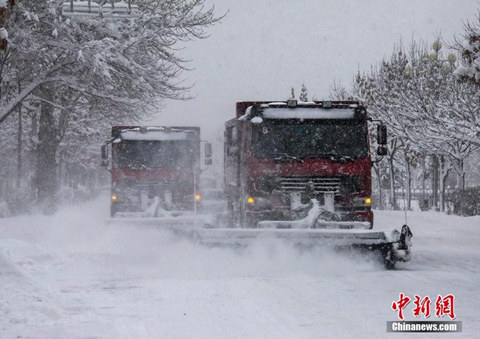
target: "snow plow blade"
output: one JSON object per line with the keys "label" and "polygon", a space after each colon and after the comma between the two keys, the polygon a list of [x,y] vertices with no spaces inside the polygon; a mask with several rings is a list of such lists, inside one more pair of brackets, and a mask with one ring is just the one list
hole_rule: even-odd
{"label": "snow plow blade", "polygon": [[186,229],[181,232],[197,243],[209,246],[245,247],[261,239],[276,239],[291,245],[302,248],[311,248],[315,247],[330,248],[334,250],[351,250],[374,254],[379,256],[386,268],[393,268],[397,261],[410,261],[410,241],[412,234],[408,226],[404,225],[400,232],[395,229],[388,231],[379,231],[355,229],[323,229],[251,228],[198,228]]}
{"label": "snow plow blade", "polygon": [[178,227],[186,228],[199,227],[210,225],[214,222],[213,216],[208,214],[202,214],[189,211],[167,211],[160,206],[160,199],[156,196],[153,202],[144,212],[117,212],[114,217],[105,220],[106,223],[110,225],[139,225],[154,226],[157,228],[166,228],[166,229]]}
{"label": "snow plow blade", "polygon": [[185,231],[186,235],[198,243],[210,246],[222,246],[245,247],[259,239],[278,239],[288,244],[303,248],[320,247],[345,250],[353,250],[378,254],[387,268],[393,268],[397,261],[409,261],[412,232],[407,225],[403,225],[400,231],[394,229],[387,231],[370,230],[371,224],[367,222],[351,221],[342,221],[324,220],[328,214],[323,214],[326,210],[325,206],[321,206],[316,199],[311,199],[311,207],[306,216],[302,219],[286,221],[266,220],[258,222],[254,227],[224,228],[202,228],[196,227]]}
{"label": "snow plow blade", "polygon": [[200,227],[205,225],[209,225],[213,222],[211,216],[205,215],[180,215],[178,216],[154,217],[141,217],[137,218],[133,217],[117,217],[113,218],[105,219],[106,224],[111,225],[136,225],[153,226],[156,228],[163,228],[168,229],[178,227],[186,228],[190,229],[194,227]]}

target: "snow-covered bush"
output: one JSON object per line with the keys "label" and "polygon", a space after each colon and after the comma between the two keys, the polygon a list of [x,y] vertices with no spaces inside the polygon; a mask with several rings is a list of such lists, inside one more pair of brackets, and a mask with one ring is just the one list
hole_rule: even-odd
{"label": "snow-covered bush", "polygon": [[10,216],[11,215],[10,211],[6,202],[0,202],[0,218],[5,218]]}
{"label": "snow-covered bush", "polygon": [[459,215],[467,216],[480,215],[480,187],[474,187],[472,188],[466,188],[464,191],[460,190],[456,191],[449,197],[449,201],[453,204],[453,213]]}

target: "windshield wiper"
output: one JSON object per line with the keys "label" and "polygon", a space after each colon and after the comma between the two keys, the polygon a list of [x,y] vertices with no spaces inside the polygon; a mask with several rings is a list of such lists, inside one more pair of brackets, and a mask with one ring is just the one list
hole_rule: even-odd
{"label": "windshield wiper", "polygon": [[343,155],[345,156],[342,156],[335,160],[339,160],[341,162],[354,162],[355,160],[355,158],[351,156]]}
{"label": "windshield wiper", "polygon": [[330,156],[330,160],[333,161],[345,163],[346,162],[354,162],[355,160],[355,158],[351,156],[347,155],[335,155],[337,154]]}
{"label": "windshield wiper", "polygon": [[298,161],[302,163],[304,162],[304,160],[294,156],[287,153],[280,153],[276,154],[278,155],[275,159],[275,160],[280,161],[291,160]]}
{"label": "windshield wiper", "polygon": [[140,163],[135,162],[131,162],[127,164],[127,167],[131,169],[142,169],[140,170],[150,169],[150,167]]}
{"label": "windshield wiper", "polygon": [[337,153],[333,152],[325,152],[327,153],[322,153],[314,154],[315,157],[322,158],[335,158],[337,155]]}
{"label": "windshield wiper", "polygon": [[348,162],[356,160],[354,158],[354,157],[347,155],[339,155],[335,152],[328,152],[324,153],[316,154],[315,156],[319,158],[327,158],[332,161],[337,162]]}

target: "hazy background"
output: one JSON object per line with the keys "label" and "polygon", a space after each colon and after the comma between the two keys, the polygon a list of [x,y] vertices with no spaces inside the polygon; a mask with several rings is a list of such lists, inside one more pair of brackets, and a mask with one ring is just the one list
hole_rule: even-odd
{"label": "hazy background", "polygon": [[217,14],[228,13],[221,23],[209,29],[210,37],[204,40],[189,42],[181,54],[192,61],[189,66],[194,69],[183,74],[186,84],[196,84],[190,94],[196,98],[189,101],[167,101],[165,107],[149,124],[170,125],[197,125],[201,127],[203,138],[215,143],[216,159],[221,160],[220,138],[223,134],[223,122],[235,115],[235,101],[252,100],[286,100],[293,85],[297,95],[303,82],[309,91],[309,98],[327,99],[334,80],[349,88],[354,74],[359,70],[367,70],[385,56],[389,56],[400,38],[407,47],[413,39],[433,41],[439,32],[447,42],[463,33],[463,22],[474,20],[480,3],[472,0],[348,0],[212,0]]}

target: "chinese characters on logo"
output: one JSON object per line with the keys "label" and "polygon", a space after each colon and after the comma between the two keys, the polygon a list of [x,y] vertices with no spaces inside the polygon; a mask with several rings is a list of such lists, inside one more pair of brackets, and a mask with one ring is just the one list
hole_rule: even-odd
{"label": "chinese characters on logo", "polygon": [[[441,317],[448,316],[452,319],[455,319],[454,308],[454,296],[450,294],[442,298],[439,294],[437,297],[435,304],[435,317]],[[427,295],[423,299],[415,293],[413,303],[415,307],[412,312],[415,317],[420,317],[421,313],[426,318],[430,317],[430,312],[431,299]],[[391,308],[393,310],[398,312],[398,317],[400,320],[404,320],[404,309],[410,302],[412,299],[400,292],[399,296],[399,300],[393,302]]]}
{"label": "chinese characters on logo", "polygon": [[404,320],[403,311],[403,310],[410,301],[410,298],[402,293],[400,293],[399,297],[399,301],[395,302],[393,302],[392,307],[393,310],[398,310],[398,316],[400,320]]}

